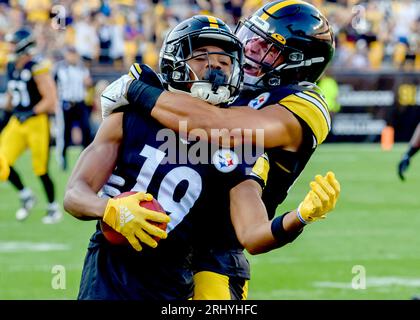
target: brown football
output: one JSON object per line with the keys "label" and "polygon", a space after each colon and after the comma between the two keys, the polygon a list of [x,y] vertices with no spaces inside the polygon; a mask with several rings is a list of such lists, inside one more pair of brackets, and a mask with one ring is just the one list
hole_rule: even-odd
{"label": "brown football", "polygon": [[[101,219],[100,224],[102,232],[107,241],[114,245],[129,245],[127,238],[126,238],[103,221]],[[167,213],[165,211],[156,199],[151,200],[153,201],[143,201],[139,202],[139,205],[150,210],[158,211],[163,213]],[[127,197],[138,192],[129,191],[131,192],[125,192],[115,197],[116,198]],[[160,223],[150,222],[163,230],[166,230],[167,223]],[[159,241],[160,239],[156,237],[153,237],[154,240]]]}

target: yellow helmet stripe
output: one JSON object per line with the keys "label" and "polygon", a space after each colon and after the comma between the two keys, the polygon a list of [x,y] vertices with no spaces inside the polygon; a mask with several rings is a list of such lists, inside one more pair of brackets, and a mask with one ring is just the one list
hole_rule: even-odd
{"label": "yellow helmet stripe", "polygon": [[260,17],[261,19],[266,20],[269,18],[269,14],[271,15],[275,13],[277,11],[287,6],[295,4],[307,4],[306,2],[298,0],[286,0],[288,1],[281,2],[274,5],[267,10],[268,14],[267,13],[263,13]]}
{"label": "yellow helmet stripe", "polygon": [[208,16],[209,24],[210,22],[210,27],[215,28],[219,28],[219,26],[216,18],[212,16]]}

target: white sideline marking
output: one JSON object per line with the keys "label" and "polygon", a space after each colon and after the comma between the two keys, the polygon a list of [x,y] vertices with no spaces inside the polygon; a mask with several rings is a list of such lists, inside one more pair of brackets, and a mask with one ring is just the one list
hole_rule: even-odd
{"label": "white sideline marking", "polygon": [[[415,287],[420,287],[420,278],[413,278],[391,277],[367,277],[366,282],[366,288],[373,287],[383,287],[394,286]],[[314,282],[313,285],[314,287],[333,288],[348,289],[352,289],[351,281],[347,282]]]}
{"label": "white sideline marking", "polygon": [[60,251],[69,250],[70,246],[65,244],[41,242],[37,243],[31,242],[24,242],[14,241],[4,242],[0,241],[0,252],[4,253],[11,252],[34,251]]}
{"label": "white sideline marking", "polygon": [[[11,273],[20,272],[51,272],[51,267],[52,269],[53,264],[29,264],[19,265],[12,264],[14,265],[2,265],[2,272],[7,272]],[[76,270],[77,271],[81,271],[83,266],[83,264],[66,264],[65,267],[66,271],[72,271]]]}

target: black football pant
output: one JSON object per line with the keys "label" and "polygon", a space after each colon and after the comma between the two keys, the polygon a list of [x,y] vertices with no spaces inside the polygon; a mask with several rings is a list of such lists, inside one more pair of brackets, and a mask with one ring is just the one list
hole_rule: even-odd
{"label": "black football pant", "polygon": [[61,131],[62,137],[57,138],[62,140],[57,142],[57,146],[60,150],[62,165],[63,169],[67,169],[67,149],[72,143],[72,127],[77,126],[81,129],[82,137],[82,146],[85,148],[91,143],[92,139],[92,134],[89,120],[91,111],[89,107],[88,108],[84,102],[76,102],[62,101],[62,122],[61,126],[63,127]]}

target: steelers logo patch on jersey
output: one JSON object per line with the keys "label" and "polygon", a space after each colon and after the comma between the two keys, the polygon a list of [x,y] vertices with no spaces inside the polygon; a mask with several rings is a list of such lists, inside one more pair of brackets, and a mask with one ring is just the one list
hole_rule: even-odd
{"label": "steelers logo patch on jersey", "polygon": [[217,150],[214,154],[212,158],[212,162],[216,169],[221,172],[226,173],[232,172],[237,166],[239,161],[237,154],[231,150],[227,149],[220,149],[222,150]]}
{"label": "steelers logo patch on jersey", "polygon": [[270,96],[270,93],[268,92],[266,92],[261,94],[256,98],[254,99],[249,102],[248,106],[254,109],[258,109],[265,104],[266,100],[267,102]]}

